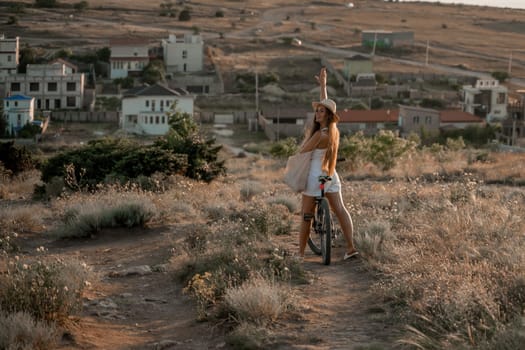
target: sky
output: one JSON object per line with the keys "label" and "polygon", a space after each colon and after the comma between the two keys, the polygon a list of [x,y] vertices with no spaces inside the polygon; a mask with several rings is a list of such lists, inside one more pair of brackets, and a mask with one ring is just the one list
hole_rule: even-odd
{"label": "sky", "polygon": [[506,7],[520,9],[525,9],[525,0],[438,0],[401,0],[404,1],[415,1],[430,2],[453,3],[459,4],[459,3],[471,5],[489,6],[496,7]]}

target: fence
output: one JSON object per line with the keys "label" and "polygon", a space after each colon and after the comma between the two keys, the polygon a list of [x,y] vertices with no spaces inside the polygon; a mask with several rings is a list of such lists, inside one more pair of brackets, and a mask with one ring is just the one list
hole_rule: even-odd
{"label": "fence", "polygon": [[53,111],[51,115],[53,120],[68,122],[87,122],[110,123],[114,123],[119,124],[120,112],[114,111]]}

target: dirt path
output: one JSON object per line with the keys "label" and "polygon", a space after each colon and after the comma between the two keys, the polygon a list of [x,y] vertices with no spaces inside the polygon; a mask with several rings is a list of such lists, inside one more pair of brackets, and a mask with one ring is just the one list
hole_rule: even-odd
{"label": "dirt path", "polygon": [[[350,349],[367,348],[374,345],[378,348],[386,349],[393,348],[393,344],[400,334],[398,327],[388,323],[389,312],[379,300],[374,300],[370,288],[374,280],[373,274],[366,269],[365,262],[360,258],[343,261],[344,250],[341,246],[342,241],[338,239],[337,246],[333,251],[331,265],[326,266],[321,263],[321,258],[307,250],[303,268],[314,276],[310,284],[296,287],[296,292],[301,296],[305,310],[300,313],[302,322],[285,324],[285,333],[295,334],[295,349]],[[296,234],[287,237],[283,243],[292,251],[297,251]]]}
{"label": "dirt path", "polygon": [[[74,317],[69,333],[64,336],[58,349],[65,350],[92,349],[96,350],[181,349],[214,349],[227,348],[221,328],[208,323],[197,322],[195,305],[182,291],[182,286],[175,281],[172,269],[177,267],[169,263],[175,241],[183,237],[185,227],[165,227],[153,229],[129,229],[106,230],[97,237],[91,239],[56,241],[39,239],[28,241],[23,250],[29,251],[43,244],[50,254],[77,258],[87,263],[98,277],[84,296],[84,306],[80,315]],[[300,304],[299,310],[290,317],[275,324],[275,334],[279,341],[276,349],[350,349],[374,345],[389,349],[398,334],[396,328],[386,322],[388,314],[381,304],[372,298],[369,290],[374,278],[360,258],[342,262],[343,248],[335,248],[333,262],[330,266],[322,265],[319,257],[309,252],[304,262],[304,267],[311,277],[311,283],[293,287]],[[296,233],[278,238],[280,244],[292,251],[296,251]]]}
{"label": "dirt path", "polygon": [[70,334],[65,335],[58,349],[64,350],[83,349],[117,350],[142,349],[208,349],[224,346],[223,337],[208,324],[196,322],[196,310],[190,299],[182,293],[182,287],[174,280],[169,261],[172,254],[171,250],[177,237],[183,234],[171,228],[136,230],[123,229],[103,231],[97,238],[65,241],[31,241],[25,249],[31,249],[43,244],[50,254],[66,257],[75,257],[83,261],[92,268],[96,278],[84,297],[83,310],[70,327]]}

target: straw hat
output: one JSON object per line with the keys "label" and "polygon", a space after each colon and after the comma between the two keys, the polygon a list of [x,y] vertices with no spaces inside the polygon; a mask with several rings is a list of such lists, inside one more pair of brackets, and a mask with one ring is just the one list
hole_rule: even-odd
{"label": "straw hat", "polygon": [[336,113],[336,103],[331,99],[324,99],[318,102],[312,102],[312,105],[315,111],[319,105],[323,106],[332,112],[334,116],[334,121],[337,122],[341,119],[340,118]]}

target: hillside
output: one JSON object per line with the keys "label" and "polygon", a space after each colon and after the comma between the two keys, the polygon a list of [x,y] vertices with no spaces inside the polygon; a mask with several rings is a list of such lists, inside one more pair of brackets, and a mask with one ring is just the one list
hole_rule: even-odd
{"label": "hillside", "polygon": [[[0,31],[9,36],[20,35],[22,43],[52,51],[68,47],[74,50],[89,50],[106,46],[111,37],[145,37],[157,42],[171,33],[200,31],[207,45],[213,48],[214,59],[227,76],[257,68],[260,72],[278,72],[284,84],[291,81],[311,84],[311,77],[319,68],[305,61],[306,57],[315,60],[322,55],[342,58],[349,53],[332,49],[360,50],[360,31],[377,29],[386,30],[411,31],[415,33],[415,45],[410,49],[392,52],[377,52],[373,67],[378,74],[399,71],[421,72],[436,71],[430,66],[414,66],[379,56],[386,55],[421,63],[425,62],[427,42],[429,46],[428,63],[468,69],[481,72],[508,71],[510,62],[513,77],[525,77],[525,54],[517,44],[525,40],[525,11],[473,6],[438,5],[425,3],[404,3],[375,0],[354,1],[354,8],[348,8],[340,1],[311,1],[291,6],[289,2],[275,0],[263,1],[219,1],[211,3],[204,1],[178,2],[172,7],[179,12],[187,7],[191,12],[191,21],[180,21],[175,17],[161,16],[163,1],[156,0],[145,3],[138,1],[94,1],[88,1],[89,8],[81,12],[71,8],[47,9],[27,8],[20,13],[15,13],[9,2],[0,3]],[[306,44],[319,45],[317,49],[291,46],[279,39],[296,37]],[[17,25],[6,25],[10,16],[17,16]],[[60,1],[61,4],[74,4],[76,1]]]}

